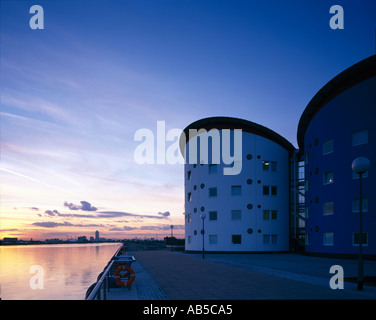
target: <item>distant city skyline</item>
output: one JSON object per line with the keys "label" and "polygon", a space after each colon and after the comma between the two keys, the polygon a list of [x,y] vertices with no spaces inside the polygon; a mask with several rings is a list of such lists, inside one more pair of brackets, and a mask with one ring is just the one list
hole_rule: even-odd
{"label": "distant city skyline", "polygon": [[[278,133],[297,147],[296,132],[299,119],[305,107],[318,90],[341,71],[375,53],[376,2],[369,0],[333,2],[301,1],[164,1],[61,1],[40,1],[44,11],[44,30],[30,28],[30,1],[0,1],[1,69],[1,170],[0,239],[8,237],[44,239],[93,234],[97,229],[102,237],[120,239],[135,236],[155,237],[170,234],[170,225],[174,225],[174,235],[184,235],[184,165],[158,164],[136,164],[133,153],[139,142],[134,139],[135,132],[143,127],[156,133],[158,121],[165,121],[167,131],[174,128],[182,129],[198,119],[215,116],[237,117],[261,124]],[[344,29],[334,31],[330,26],[330,7],[335,4],[342,5],[344,12]]]}

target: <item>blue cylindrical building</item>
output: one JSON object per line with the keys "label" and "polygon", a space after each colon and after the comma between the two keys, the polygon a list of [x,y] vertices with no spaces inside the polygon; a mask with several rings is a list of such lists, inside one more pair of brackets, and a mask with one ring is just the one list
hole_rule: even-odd
{"label": "blue cylindrical building", "polygon": [[353,173],[351,166],[354,159],[361,156],[370,159],[371,167],[363,176],[363,230],[362,234],[364,255],[376,256],[376,54],[350,67],[328,82],[312,99],[304,111],[299,122],[297,135],[300,152],[305,156],[305,176],[306,190],[305,194],[306,216],[305,226],[306,230],[306,252],[315,254],[344,255],[356,255],[359,250],[359,176]]}

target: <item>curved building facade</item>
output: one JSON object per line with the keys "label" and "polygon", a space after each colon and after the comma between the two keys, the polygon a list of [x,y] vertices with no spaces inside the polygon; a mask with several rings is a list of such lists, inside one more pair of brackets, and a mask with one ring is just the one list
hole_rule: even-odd
{"label": "curved building facade", "polygon": [[298,141],[300,152],[305,156],[305,180],[306,186],[305,197],[306,213],[305,230],[306,252],[324,254],[341,254],[346,255],[357,254],[359,250],[359,177],[352,172],[351,165],[354,159],[361,156],[370,159],[371,167],[363,176],[363,223],[362,246],[364,255],[376,255],[376,98],[376,56],[372,56],[350,67],[331,80],[313,97],[303,113],[298,126]]}
{"label": "curved building facade", "polygon": [[[200,120],[189,125],[184,131],[185,135],[183,143],[181,138],[181,150],[186,154],[185,175],[185,251],[202,251],[204,246],[206,252],[266,252],[289,251],[289,163],[290,155],[295,149],[288,141],[273,131],[269,129],[252,122],[240,119],[224,117],[214,117]],[[208,148],[208,161],[202,160],[201,155],[204,148]],[[192,158],[192,150],[198,150],[196,155]],[[240,138],[240,149],[236,141],[236,137]],[[234,155],[233,163],[228,159],[230,155]],[[219,154],[220,161],[212,161]],[[230,141],[228,149],[225,144]],[[199,129],[205,129],[200,133]],[[196,134],[189,134],[196,131]]]}

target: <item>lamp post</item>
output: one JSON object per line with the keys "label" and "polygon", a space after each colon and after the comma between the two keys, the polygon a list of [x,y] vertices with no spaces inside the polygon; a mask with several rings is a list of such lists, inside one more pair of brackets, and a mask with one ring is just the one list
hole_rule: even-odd
{"label": "lamp post", "polygon": [[204,226],[204,221],[206,217],[206,215],[205,214],[201,214],[200,216],[202,220],[203,224],[203,226],[201,232],[201,233],[203,237],[203,243],[202,256],[204,260],[205,257],[204,241],[204,235],[205,231]]}
{"label": "lamp post", "polygon": [[358,290],[363,290],[363,271],[364,267],[362,253],[362,241],[363,243],[362,234],[362,175],[368,170],[370,166],[370,162],[367,158],[363,157],[359,157],[354,160],[352,164],[352,168],[353,172],[359,174],[359,235],[358,239],[359,243],[358,268]]}
{"label": "lamp post", "polygon": [[173,227],[175,226],[171,225],[170,224],[171,232],[171,245],[170,243],[171,247],[171,253],[173,250]]}

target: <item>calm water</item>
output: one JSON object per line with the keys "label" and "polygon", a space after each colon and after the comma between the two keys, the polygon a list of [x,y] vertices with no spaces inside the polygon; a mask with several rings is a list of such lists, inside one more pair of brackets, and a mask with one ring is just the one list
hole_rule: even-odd
{"label": "calm water", "polygon": [[[120,243],[103,243],[99,244],[73,244],[10,246],[0,246],[0,297],[3,299],[32,300],[30,299],[51,300],[61,299],[80,300],[84,299],[87,288],[96,281],[98,274],[101,272],[120,245]],[[34,265],[40,266],[43,271],[43,289],[32,289],[30,285],[30,281],[35,284],[35,281],[31,281],[33,276],[40,274],[37,269],[30,273],[30,268]]]}

